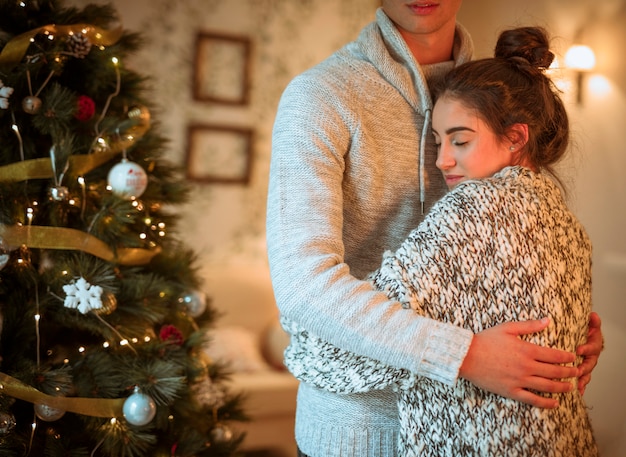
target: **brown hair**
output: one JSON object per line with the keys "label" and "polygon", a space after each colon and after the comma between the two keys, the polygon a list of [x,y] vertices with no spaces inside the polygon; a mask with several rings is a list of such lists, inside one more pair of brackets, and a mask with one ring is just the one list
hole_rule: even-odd
{"label": "brown hair", "polygon": [[476,111],[478,115],[498,137],[504,140],[513,124],[520,123],[528,125],[529,139],[520,153],[533,166],[544,169],[554,175],[553,167],[565,154],[569,141],[569,123],[567,113],[556,88],[544,72],[550,65],[555,55],[549,50],[548,34],[541,27],[522,27],[505,31],[499,37],[494,53],[495,57],[468,62],[452,70],[435,90],[435,98],[449,97]]}

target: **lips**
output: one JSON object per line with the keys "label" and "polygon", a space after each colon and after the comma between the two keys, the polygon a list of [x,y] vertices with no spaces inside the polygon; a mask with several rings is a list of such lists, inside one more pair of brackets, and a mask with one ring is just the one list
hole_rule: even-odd
{"label": "lips", "polygon": [[463,176],[461,175],[445,175],[444,178],[448,187],[450,188],[454,186],[460,182],[463,178]]}
{"label": "lips", "polygon": [[408,5],[414,13],[421,15],[427,15],[431,13],[438,7],[438,3],[428,2],[416,2]]}

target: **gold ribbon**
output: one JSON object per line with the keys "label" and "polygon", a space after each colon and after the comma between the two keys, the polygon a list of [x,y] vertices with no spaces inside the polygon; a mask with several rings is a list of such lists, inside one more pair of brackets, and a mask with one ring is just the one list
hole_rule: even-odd
{"label": "gold ribbon", "polygon": [[138,248],[119,248],[114,253],[107,244],[95,237],[80,230],[60,227],[40,226],[12,226],[0,225],[0,236],[8,246],[18,246],[25,245],[31,248],[48,249],[79,250],[91,254],[109,262],[134,266],[147,264],[161,251],[160,247],[150,250]]}
{"label": "gold ribbon", "polygon": [[46,32],[55,35],[59,35],[82,34],[88,37],[91,43],[97,45],[109,46],[117,42],[122,35],[123,29],[120,27],[113,30],[107,30],[87,24],[59,25],[50,24],[29,31],[16,36],[7,43],[0,54],[0,68],[5,72],[11,71],[23,58],[27,50],[31,43],[31,39],[38,34]]}
{"label": "gold ribbon", "polygon": [[[54,178],[54,175],[50,158],[41,158],[18,162],[0,167],[0,182],[17,182],[32,179],[41,179]],[[86,155],[74,155],[69,158],[70,172],[78,176],[85,174],[110,160],[119,154],[120,150],[112,150]]]}
{"label": "gold ribbon", "polygon": [[114,399],[89,398],[77,397],[58,397],[45,394],[13,377],[0,372],[0,392],[15,398],[37,404],[42,404],[52,408],[94,417],[105,417],[110,418],[123,416],[123,405],[126,398]]}

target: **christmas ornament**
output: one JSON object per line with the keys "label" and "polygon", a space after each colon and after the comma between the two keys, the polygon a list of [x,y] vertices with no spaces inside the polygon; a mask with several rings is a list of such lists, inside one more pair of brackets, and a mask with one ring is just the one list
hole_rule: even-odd
{"label": "christmas ornament", "polygon": [[4,85],[1,79],[0,82],[0,109],[8,109],[9,105],[9,98],[12,94],[14,90],[12,87],[4,86]]}
{"label": "christmas ornament", "polygon": [[230,428],[223,424],[218,424],[210,431],[210,436],[213,441],[217,443],[225,443],[229,441],[233,438],[233,433]]}
{"label": "christmas ornament", "polygon": [[4,241],[4,240],[1,236],[0,239],[0,270],[2,270],[7,264],[10,258],[10,252],[11,250]]}
{"label": "christmas ornament", "polygon": [[159,337],[163,342],[170,341],[176,345],[181,346],[184,341],[183,335],[177,327],[173,325],[165,325],[160,328]]}
{"label": "christmas ornament", "polygon": [[132,199],[141,196],[147,187],[147,174],[140,165],[124,158],[121,162],[117,164],[109,171],[108,178],[108,184],[114,194],[126,199]]}
{"label": "christmas ornament", "polygon": [[103,306],[101,298],[103,290],[100,286],[93,286],[82,277],[79,278],[79,279],[63,286],[63,290],[67,294],[63,304],[67,308],[71,308],[78,309],[83,315],[92,310],[98,310],[104,307]]}
{"label": "christmas ornament", "polygon": [[95,113],[95,102],[89,97],[85,95],[80,95],[77,100],[77,109],[74,115],[75,118],[82,122],[88,121],[92,118]]}
{"label": "christmas ornament", "polygon": [[126,400],[123,405],[123,414],[126,420],[131,424],[139,426],[148,424],[154,417],[156,413],[156,404],[148,395],[141,393],[138,387],[135,387],[134,392]]}
{"label": "christmas ornament", "polygon": [[69,190],[67,187],[63,186],[55,186],[51,188],[50,187],[49,194],[50,196],[53,200],[58,201],[64,201],[68,199],[69,197]]}
{"label": "christmas ornament", "polygon": [[203,380],[191,385],[191,391],[195,400],[200,404],[207,407],[220,408],[225,404],[226,394],[217,384],[213,383],[210,377],[206,376]]}
{"label": "christmas ornament", "polygon": [[40,419],[44,421],[50,422],[55,421],[61,418],[65,413],[65,411],[42,404],[35,404],[34,408],[36,416]]}
{"label": "christmas ornament", "polygon": [[181,300],[185,311],[192,317],[196,318],[202,315],[206,309],[206,295],[203,293],[198,291],[194,291],[184,296]]}
{"label": "christmas ornament", "polygon": [[117,300],[114,294],[108,291],[103,291],[101,298],[102,307],[98,309],[92,309],[98,315],[108,315],[114,312],[117,308]]}
{"label": "christmas ornament", "polygon": [[67,44],[67,48],[70,53],[75,57],[81,59],[85,58],[89,53],[91,49],[92,44],[90,41],[88,36],[82,33],[73,33],[68,36]]}
{"label": "christmas ornament", "polygon": [[40,110],[42,105],[42,101],[38,96],[31,95],[24,98],[22,102],[22,107],[25,112],[29,114],[37,114]]}
{"label": "christmas ornament", "polygon": [[5,435],[12,431],[16,424],[15,418],[12,413],[6,412],[0,412],[0,436]]}

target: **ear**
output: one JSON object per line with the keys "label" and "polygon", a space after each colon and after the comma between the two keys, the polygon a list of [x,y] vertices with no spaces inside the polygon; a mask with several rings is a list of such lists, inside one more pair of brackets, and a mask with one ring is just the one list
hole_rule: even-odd
{"label": "ear", "polygon": [[528,125],[523,123],[516,123],[509,127],[508,131],[506,136],[510,143],[511,150],[518,151],[523,148],[528,141],[529,136],[528,133]]}

